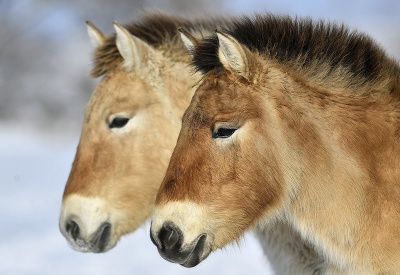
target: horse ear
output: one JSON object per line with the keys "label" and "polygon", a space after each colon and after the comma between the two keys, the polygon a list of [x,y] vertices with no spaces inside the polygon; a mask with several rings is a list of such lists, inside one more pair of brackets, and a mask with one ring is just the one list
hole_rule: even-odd
{"label": "horse ear", "polygon": [[144,58],[146,57],[147,59],[155,57],[154,49],[148,44],[142,40],[132,34],[118,23],[114,22],[113,24],[116,31],[116,44],[119,51],[124,60],[124,66],[128,71],[134,70],[138,71],[142,65],[145,61]]}
{"label": "horse ear", "polygon": [[245,49],[243,47],[236,39],[229,35],[221,32],[217,31],[217,35],[219,42],[219,58],[224,67],[229,70],[233,70],[235,72],[248,79],[249,75],[249,71],[248,60]]}
{"label": "horse ear", "polygon": [[86,21],[87,31],[92,44],[94,47],[98,47],[104,44],[107,38],[104,34],[89,21]]}
{"label": "horse ear", "polygon": [[188,50],[191,55],[192,53],[192,51],[198,44],[199,43],[197,39],[185,29],[183,28],[178,28],[181,38],[184,44]]}

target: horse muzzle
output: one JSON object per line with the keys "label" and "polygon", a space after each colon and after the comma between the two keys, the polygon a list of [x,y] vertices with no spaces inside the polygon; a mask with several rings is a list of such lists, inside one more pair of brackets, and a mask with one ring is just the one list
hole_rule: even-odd
{"label": "horse muzzle", "polygon": [[85,234],[80,225],[75,221],[70,219],[64,224],[60,224],[60,230],[64,236],[75,250],[82,252],[88,252],[99,253],[104,252],[112,248],[116,244],[112,244],[110,240],[112,229],[111,223],[106,222],[102,223],[95,232],[89,235]]}
{"label": "horse muzzle", "polygon": [[207,234],[200,234],[195,240],[188,244],[184,244],[184,235],[180,229],[174,224],[170,222],[166,222],[158,232],[154,234],[151,231],[150,236],[152,241],[157,247],[158,251],[162,258],[168,261],[179,264],[185,267],[193,267],[199,264],[203,260],[210,254],[211,250],[206,248]]}

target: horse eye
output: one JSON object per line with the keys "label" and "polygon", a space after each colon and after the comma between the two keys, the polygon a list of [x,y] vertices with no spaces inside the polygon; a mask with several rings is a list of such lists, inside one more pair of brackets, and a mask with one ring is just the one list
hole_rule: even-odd
{"label": "horse eye", "polygon": [[121,128],[123,127],[128,123],[129,119],[130,118],[122,117],[114,117],[110,124],[109,123],[109,128]]}
{"label": "horse eye", "polygon": [[227,138],[231,136],[237,129],[233,128],[225,128],[221,127],[217,129],[217,131],[212,133],[212,137],[215,138]]}

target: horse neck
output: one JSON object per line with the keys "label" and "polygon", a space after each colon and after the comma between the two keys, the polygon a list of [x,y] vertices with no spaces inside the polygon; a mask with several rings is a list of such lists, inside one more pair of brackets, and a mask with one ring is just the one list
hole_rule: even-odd
{"label": "horse neck", "polygon": [[[363,233],[366,240],[371,231],[371,225],[366,224],[371,212],[379,212],[380,197],[379,193],[395,183],[400,176],[397,168],[400,164],[396,157],[400,152],[399,143],[396,137],[396,124],[399,119],[398,109],[386,96],[374,95],[367,96],[357,95],[351,91],[331,91],[311,84],[286,78],[284,93],[274,95],[278,123],[281,127],[277,143],[285,143],[280,150],[289,193],[283,212],[287,220],[304,238],[308,240],[327,256],[332,262],[345,263],[344,258],[362,252],[353,247]],[[364,228],[369,228],[367,233]]]}

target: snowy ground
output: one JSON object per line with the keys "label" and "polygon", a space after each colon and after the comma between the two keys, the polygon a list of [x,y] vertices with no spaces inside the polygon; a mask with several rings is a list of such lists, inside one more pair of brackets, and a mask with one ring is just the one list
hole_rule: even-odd
{"label": "snowy ground", "polygon": [[116,248],[104,254],[85,254],[74,251],[68,246],[58,229],[58,220],[62,193],[74,155],[78,137],[61,139],[56,137],[36,135],[29,131],[11,130],[4,124],[0,128],[0,262],[0,274],[69,274],[97,274],[161,274],[166,275],[193,274],[270,274],[271,272],[259,245],[252,234],[248,234],[241,242],[240,247],[232,246],[213,254],[205,261],[195,268],[189,269],[167,262],[161,258],[149,238],[149,223],[132,234],[123,238]]}

